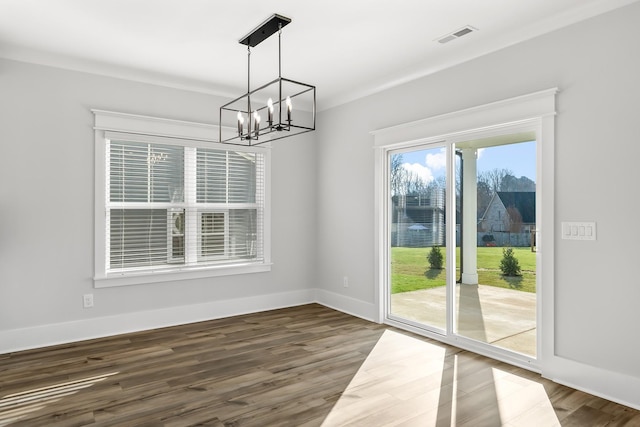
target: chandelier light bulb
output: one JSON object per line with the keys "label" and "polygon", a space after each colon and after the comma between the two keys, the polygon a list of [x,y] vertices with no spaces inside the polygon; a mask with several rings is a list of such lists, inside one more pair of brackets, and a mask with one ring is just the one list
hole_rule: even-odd
{"label": "chandelier light bulb", "polygon": [[243,131],[244,118],[241,112],[239,110],[237,114],[237,119],[238,123],[237,124],[238,130],[238,134],[241,135],[242,135]]}
{"label": "chandelier light bulb", "polygon": [[259,134],[260,126],[260,122],[261,118],[257,110],[255,110],[253,115],[254,117],[254,122],[255,136],[257,140],[257,138]]}
{"label": "chandelier light bulb", "polygon": [[286,99],[287,113],[287,119],[290,123],[291,120],[292,104],[291,98],[288,95]]}
{"label": "chandelier light bulb", "polygon": [[267,107],[268,113],[268,120],[269,126],[271,126],[273,121],[273,115],[274,109],[273,102],[271,98],[269,98],[267,102],[268,109]]}

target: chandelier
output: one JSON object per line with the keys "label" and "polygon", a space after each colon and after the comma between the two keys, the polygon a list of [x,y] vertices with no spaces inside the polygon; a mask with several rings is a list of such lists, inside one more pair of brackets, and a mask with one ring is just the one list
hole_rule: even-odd
{"label": "chandelier", "polygon": [[[247,46],[247,93],[220,107],[219,142],[248,146],[256,145],[315,130],[316,100],[315,86],[282,77],[281,54],[281,38],[282,28],[291,22],[290,18],[274,14],[238,42]],[[251,85],[251,49],[277,32],[278,34],[278,77],[270,82],[252,90]],[[232,130],[223,129],[223,124],[230,126]]]}

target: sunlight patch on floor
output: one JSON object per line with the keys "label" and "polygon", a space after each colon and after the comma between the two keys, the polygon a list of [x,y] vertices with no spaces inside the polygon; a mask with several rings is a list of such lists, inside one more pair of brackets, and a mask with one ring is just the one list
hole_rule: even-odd
{"label": "sunlight patch on floor", "polygon": [[494,368],[495,386],[501,419],[506,420],[505,427],[517,427],[560,426],[561,424],[542,384]]}
{"label": "sunlight patch on floor", "polygon": [[422,426],[497,426],[560,425],[543,386],[536,382],[491,366],[482,356],[414,338],[404,334],[387,330],[382,335],[322,424],[324,427],[343,426],[394,426],[401,427]]}
{"label": "sunlight patch on floor", "polygon": [[403,334],[387,330],[382,335],[325,420],[322,426],[367,425],[389,425],[402,419],[408,419],[415,414],[416,409],[437,408],[442,377],[441,372],[445,362],[446,348],[414,339]]}
{"label": "sunlight patch on floor", "polygon": [[97,383],[117,374],[118,372],[105,374],[57,384],[50,386],[7,395],[0,399],[0,426],[5,426],[17,421],[26,416],[62,399],[64,397],[72,395],[85,388],[90,387]]}

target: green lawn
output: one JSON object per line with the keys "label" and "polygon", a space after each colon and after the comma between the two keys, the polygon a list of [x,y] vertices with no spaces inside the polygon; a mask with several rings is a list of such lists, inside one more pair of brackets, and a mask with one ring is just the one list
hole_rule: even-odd
{"label": "green lawn", "polygon": [[[442,286],[446,284],[445,270],[431,270],[427,261],[427,255],[432,248],[415,248],[393,247],[391,251],[392,263],[392,293],[397,293]],[[480,284],[520,290],[527,292],[535,292],[536,283],[535,266],[535,253],[528,248],[514,248],[514,253],[519,262],[521,269],[521,277],[504,277],[500,270],[500,262],[503,256],[503,247],[478,247],[477,257],[478,275]],[[456,278],[459,278],[459,248],[457,248],[457,263]],[[443,254],[446,262],[446,248],[440,248]]]}

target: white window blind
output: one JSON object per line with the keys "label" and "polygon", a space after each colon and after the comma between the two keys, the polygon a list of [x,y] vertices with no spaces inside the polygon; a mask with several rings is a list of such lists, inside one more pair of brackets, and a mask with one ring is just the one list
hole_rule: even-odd
{"label": "white window blind", "polygon": [[106,273],[119,273],[197,268],[204,266],[240,263],[260,263],[264,261],[265,154],[258,152],[207,148],[183,143],[175,144],[106,139],[106,210],[105,259]]}

